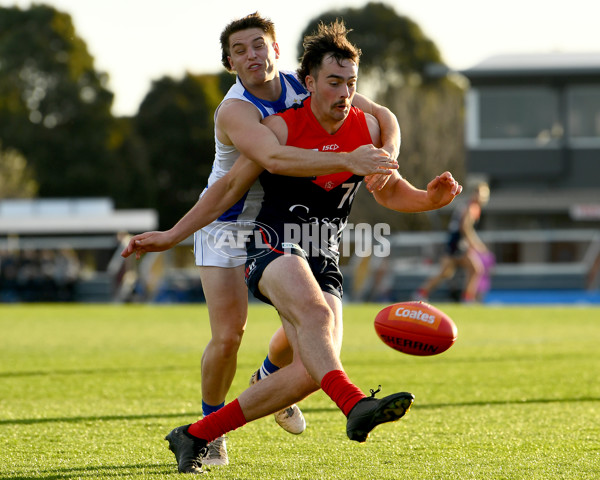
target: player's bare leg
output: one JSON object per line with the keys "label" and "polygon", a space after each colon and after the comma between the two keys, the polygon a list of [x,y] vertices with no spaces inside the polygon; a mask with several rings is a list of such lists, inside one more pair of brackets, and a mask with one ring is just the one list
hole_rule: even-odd
{"label": "player's bare leg", "polygon": [[[311,377],[306,370],[299,355],[295,353],[292,363],[263,379],[240,394],[238,400],[247,421],[251,421],[268,415],[304,398],[315,391],[319,389],[319,385]],[[295,335],[292,328],[291,335]]]}
{"label": "player's bare leg", "polygon": [[484,268],[483,263],[475,251],[469,250],[462,259],[462,265],[465,269],[467,274],[467,279],[463,296],[463,300],[466,302],[471,302],[476,301],[477,287],[484,272]]}
{"label": "player's bare leg", "polygon": [[[294,355],[292,363],[246,389],[237,400],[223,408],[223,412],[234,403],[239,403],[234,411],[243,417],[239,422],[239,426],[248,421],[258,419],[282,409],[286,406],[300,400],[320,388],[306,371],[298,355]],[[180,472],[200,474],[208,456],[211,443],[207,443],[225,432],[221,431],[212,436],[208,435],[197,437],[189,433],[189,424],[172,430],[165,438],[169,443],[169,447],[175,455]],[[294,331],[290,328],[290,340],[293,346],[296,341]],[[205,417],[202,421],[195,423],[203,423],[210,417]],[[218,416],[221,412],[217,412],[212,415]]]}
{"label": "player's bare leg", "polygon": [[[299,351],[296,330],[293,326],[285,317],[281,316],[282,324],[282,330],[292,347],[293,358],[291,363],[260,382],[260,388],[252,388],[242,392],[238,398],[247,422],[269,415],[274,409],[280,409],[282,405],[289,405],[289,402],[297,402],[319,389],[319,385],[315,382],[307,371],[298,352]],[[333,332],[332,339],[335,351],[338,355],[341,350],[343,333],[342,310],[341,301],[336,297],[325,292],[323,296],[326,303],[331,309],[334,316]]]}
{"label": "player's bare leg", "polygon": [[434,276],[427,280],[417,291],[416,299],[418,300],[427,301],[429,296],[437,287],[441,282],[451,278],[455,275],[457,259],[447,255],[441,258],[439,272]]}
{"label": "player's bare leg", "polygon": [[[269,345],[269,351],[267,356],[260,368],[253,373],[250,380],[251,385],[271,375],[283,367],[290,364],[293,360],[293,351],[283,328],[281,327],[276,330],[271,339]],[[299,407],[294,403],[276,412],[274,416],[276,423],[289,433],[296,434],[300,434],[306,429],[306,421]]]}
{"label": "player's bare leg", "polygon": [[[262,279],[270,279],[264,274],[269,270],[275,274],[281,267],[286,273],[281,282],[283,290],[265,288],[262,293],[272,295],[271,300],[279,310],[302,316],[291,321],[282,315],[283,326],[294,351],[294,359],[291,364],[248,388],[235,400],[219,411],[191,425],[177,427],[165,437],[177,459],[181,471],[191,467],[187,465],[198,461],[198,456],[203,455],[208,442],[255,419],[260,418],[304,397],[319,387],[333,400],[347,417],[347,434],[350,439],[361,442],[365,441],[370,431],[380,424],[398,420],[409,410],[414,398],[412,394],[405,392],[396,393],[380,399],[365,396],[347,377],[341,368],[339,357],[342,333],[341,301],[336,297],[322,292],[304,259],[285,256],[272,261],[263,274]],[[315,343],[322,345],[323,352],[314,347]],[[290,302],[289,307],[283,308],[281,303]],[[312,364],[308,369],[306,363]],[[301,344],[308,341],[309,345]]]}
{"label": "player's bare leg", "polygon": [[[209,267],[200,267],[200,275],[208,309],[211,329],[211,338],[206,347],[202,356],[201,367],[201,376],[203,411],[205,415],[217,410],[224,405],[227,393],[231,386],[237,367],[237,355],[245,329],[247,320],[247,288],[243,279],[243,265],[235,268]],[[210,446],[207,456],[202,462],[212,465],[226,465],[228,461],[225,438],[221,437],[215,440]]]}
{"label": "player's bare leg", "polygon": [[407,392],[401,392],[379,399],[365,396],[348,378],[344,372],[339,356],[342,334],[342,323],[341,300],[330,294],[323,294],[305,259],[295,255],[284,255],[271,262],[263,272],[259,285],[261,292],[268,297],[281,314],[288,338],[294,339],[295,352],[302,360],[304,366],[312,378],[337,405],[347,417],[347,435],[352,440],[364,442],[373,428],[380,424],[398,420],[408,411],[415,397]]}
{"label": "player's bare leg", "polygon": [[263,272],[259,285],[260,291],[269,298],[280,314],[284,318],[290,323],[295,331],[298,353],[304,365],[315,382],[320,384],[324,375],[333,370],[342,370],[342,366],[335,348],[334,337],[334,330],[336,321],[334,313],[328,304],[305,259],[296,255],[283,255],[270,263]]}
{"label": "player's bare leg", "polygon": [[269,350],[268,354],[271,361],[275,364],[281,367],[285,366],[291,363],[293,359],[293,352],[283,327],[279,327],[273,335],[269,343]]}
{"label": "player's bare leg", "polygon": [[211,338],[204,351],[202,358],[202,396],[204,401],[211,405],[217,405],[223,402],[231,386],[237,368],[237,355],[246,326],[248,305],[247,300],[247,288],[243,280],[243,266],[233,268],[211,267],[200,267],[200,274],[209,314],[211,330]]}

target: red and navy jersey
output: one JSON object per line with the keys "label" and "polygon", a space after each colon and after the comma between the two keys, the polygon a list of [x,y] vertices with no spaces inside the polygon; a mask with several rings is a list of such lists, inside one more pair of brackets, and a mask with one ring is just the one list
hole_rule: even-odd
{"label": "red and navy jersey", "polygon": [[[299,224],[309,223],[330,226],[340,233],[346,224],[354,198],[363,178],[350,172],[345,172],[313,177],[292,177],[272,174],[266,171],[261,174],[260,179],[264,192],[264,200],[256,221],[268,224],[294,223]],[[311,100],[309,96],[301,105],[277,114],[283,118],[288,127],[287,145],[327,152],[350,152],[363,145],[372,143],[364,112],[352,106],[348,116],[338,131],[333,134],[328,133],[319,123],[311,110]],[[338,245],[331,245],[336,251]],[[338,235],[334,242],[340,241]]]}

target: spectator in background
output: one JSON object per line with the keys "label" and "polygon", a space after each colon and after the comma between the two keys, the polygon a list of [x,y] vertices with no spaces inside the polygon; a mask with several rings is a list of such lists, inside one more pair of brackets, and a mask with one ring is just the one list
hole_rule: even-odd
{"label": "spectator in background", "polygon": [[75,289],[80,273],[80,261],[75,251],[71,248],[67,246],[63,246],[60,250],[56,252],[54,262],[53,279],[56,286],[56,301],[74,301],[75,297]]}
{"label": "spectator in background", "polygon": [[487,248],[475,231],[475,226],[480,219],[482,207],[486,205],[489,200],[490,191],[487,183],[482,182],[477,185],[467,203],[458,207],[453,213],[448,226],[448,236],[445,253],[442,259],[439,272],[424,283],[415,294],[416,299],[426,301],[430,295],[441,282],[453,278],[458,268],[463,268],[467,276],[462,301],[471,302],[482,299],[489,288],[489,272],[491,267],[495,262],[493,255]]}
{"label": "spectator in background", "polygon": [[5,253],[0,253],[0,302],[14,302],[19,301],[17,278],[18,274],[18,257],[10,252]]}
{"label": "spectator in background", "polygon": [[28,249],[0,254],[0,302],[64,302],[75,301],[75,287],[78,280],[80,267],[78,258],[75,252],[69,248],[63,248],[59,251],[51,250],[38,250]]}

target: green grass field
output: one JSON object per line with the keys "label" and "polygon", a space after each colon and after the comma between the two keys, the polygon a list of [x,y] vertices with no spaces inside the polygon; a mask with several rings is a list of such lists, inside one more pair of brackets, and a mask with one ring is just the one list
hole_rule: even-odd
{"label": "green grass field", "polygon": [[[230,466],[213,468],[205,477],[217,479],[578,479],[600,479],[600,309],[589,307],[499,307],[440,305],[458,323],[459,339],[451,349],[436,357],[416,358],[391,350],[375,336],[372,320],[382,305],[348,305],[345,310],[345,339],[342,358],[349,376],[366,392],[382,384],[381,396],[404,389],[416,394],[415,405],[402,421],[378,427],[364,445],[348,441],[345,435],[345,418],[321,391],[301,403],[309,427],[301,436],[291,436],[278,427],[270,416],[228,434]],[[163,438],[173,427],[194,421],[200,414],[199,360],[208,336],[207,312],[203,305],[178,306],[0,305],[0,479],[181,478]],[[268,338],[279,323],[273,308],[253,305],[229,401],[246,387],[249,376],[265,357]]]}

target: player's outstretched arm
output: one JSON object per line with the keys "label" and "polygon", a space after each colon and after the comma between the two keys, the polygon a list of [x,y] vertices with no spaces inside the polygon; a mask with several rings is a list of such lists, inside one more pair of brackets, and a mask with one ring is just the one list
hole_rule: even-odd
{"label": "player's outstretched arm", "polygon": [[[418,189],[403,178],[395,170],[390,176],[384,186],[378,189],[371,190],[377,202],[389,209],[404,212],[421,212],[440,208],[448,204],[461,192],[462,188],[449,172],[445,172],[431,181],[427,186],[427,190]],[[381,125],[373,115],[365,115],[373,143],[379,145],[382,139]]]}
{"label": "player's outstretched arm", "polygon": [[198,201],[171,229],[164,231],[152,231],[133,236],[120,254],[126,258],[135,252],[138,259],[146,252],[158,252],[170,249],[201,228],[211,223],[232,206],[245,194],[256,180],[263,169],[255,163],[241,156],[235,163],[231,170],[207,189]]}
{"label": "player's outstretched arm", "polygon": [[245,101],[229,101],[220,106],[217,117],[217,136],[221,142],[235,145],[238,150],[273,174],[303,177],[348,171],[361,176],[379,173],[387,175],[399,167],[397,163],[384,149],[368,145],[362,146],[351,152],[340,153],[322,152],[285,145],[286,141],[280,142],[264,123],[272,121],[274,116],[266,117],[262,123],[256,109]]}
{"label": "player's outstretched arm", "polygon": [[430,181],[427,186],[427,190],[422,190],[415,187],[402,177],[396,172],[382,190],[374,192],[374,196],[376,201],[387,208],[398,211],[410,213],[420,212],[432,210],[440,208],[452,202],[456,196],[460,194],[462,190],[462,186],[454,179],[451,173],[447,171]]}

